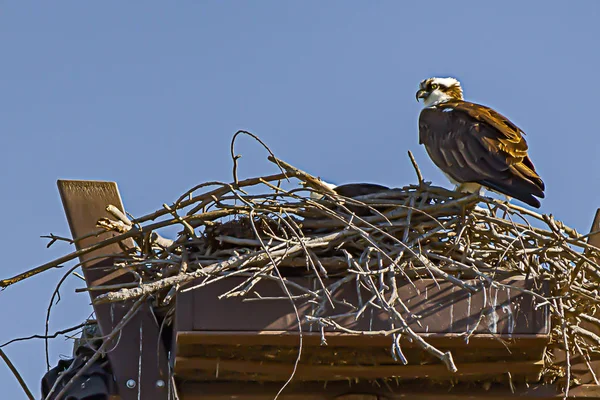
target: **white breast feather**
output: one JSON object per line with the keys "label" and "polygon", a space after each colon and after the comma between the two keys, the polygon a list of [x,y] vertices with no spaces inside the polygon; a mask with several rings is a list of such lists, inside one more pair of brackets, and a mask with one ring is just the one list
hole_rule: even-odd
{"label": "white breast feather", "polygon": [[438,89],[432,91],[428,97],[424,100],[424,106],[427,107],[431,107],[447,101],[453,99],[449,95],[443,92]]}

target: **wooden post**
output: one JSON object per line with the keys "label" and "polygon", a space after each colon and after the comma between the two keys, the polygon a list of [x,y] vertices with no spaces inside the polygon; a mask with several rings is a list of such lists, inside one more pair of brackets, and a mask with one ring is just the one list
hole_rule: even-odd
{"label": "wooden post", "polygon": [[590,229],[590,233],[592,233],[588,238],[588,243],[596,247],[600,247],[600,209],[598,209],[595,216],[594,220]]}
{"label": "wooden post", "polygon": [[[143,399],[168,400],[169,375],[166,352],[159,335],[159,328],[155,317],[149,304],[143,304],[131,321],[126,324],[108,355],[118,389],[119,398],[124,400]],[[116,183],[112,182],[59,180],[58,187],[73,238],[77,238],[99,230],[95,224],[102,216],[114,219],[105,209],[110,204],[124,211]],[[114,270],[112,258],[123,252],[117,243],[79,257],[80,261],[85,263],[82,268],[88,287],[129,282],[134,282],[133,276],[124,270]],[[93,305],[102,335],[106,335],[110,333],[130,308],[133,302],[125,302],[116,304]],[[98,235],[86,238],[76,243],[77,249],[86,248],[115,234],[107,232],[103,232]],[[128,247],[133,247],[133,240],[129,239],[121,244]],[[92,300],[103,292],[89,292]]]}

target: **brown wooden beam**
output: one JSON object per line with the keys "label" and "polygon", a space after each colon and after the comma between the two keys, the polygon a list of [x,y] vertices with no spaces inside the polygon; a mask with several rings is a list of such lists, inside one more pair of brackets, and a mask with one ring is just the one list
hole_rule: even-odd
{"label": "brown wooden beam", "polygon": [[[239,331],[235,332],[227,331],[185,331],[177,333],[177,342],[179,346],[199,344],[206,345],[229,345],[234,344],[248,346],[264,346],[268,345],[283,346],[294,346],[298,344],[299,336],[297,332],[285,331]],[[470,337],[467,344],[464,334],[447,333],[443,334],[419,334],[435,347],[452,348],[471,346],[479,348],[506,348],[519,347],[546,346],[549,340],[549,336],[544,334],[503,335],[483,334],[475,334]],[[391,336],[371,335],[356,335],[337,332],[328,332],[326,335],[328,346],[337,346],[367,347],[378,346],[388,346],[392,344]],[[321,346],[321,334],[313,332],[304,332],[303,337],[304,346]],[[413,347],[418,348],[417,344],[407,341],[403,346],[409,348]]]}
{"label": "brown wooden beam", "polygon": [[[440,379],[457,378],[476,375],[501,375],[509,372],[515,375],[539,376],[544,364],[543,361],[520,361],[518,362],[485,362],[458,364],[458,372],[449,371],[444,364],[416,365],[404,365],[400,364],[392,365],[371,365],[367,366],[355,365],[324,365],[298,364],[294,377],[298,380],[311,381],[345,380],[349,378],[372,379],[391,377],[397,377],[407,379],[425,378]],[[188,357],[177,357],[175,363],[175,373],[186,375],[186,371],[201,370],[207,371],[234,372],[245,374],[256,374],[265,376],[265,380],[276,380],[285,381],[292,373],[293,365],[273,362],[234,360],[229,360],[214,358]]]}
{"label": "brown wooden beam", "polygon": [[[398,279],[398,292],[404,304],[410,305],[412,312],[421,317],[407,322],[413,331],[420,334],[437,333],[463,333],[475,328],[475,334],[490,332],[488,324],[478,323],[482,309],[487,299],[495,299],[495,307],[488,308],[487,312],[496,315],[493,334],[549,334],[549,319],[546,305],[536,309],[534,298],[518,288],[530,290],[535,287],[535,280],[510,278],[501,282],[513,288],[491,288],[472,294],[450,283],[429,279],[419,279],[409,284]],[[231,277],[212,284],[182,292],[177,296],[176,331],[298,331],[296,316],[276,281],[260,280],[252,289],[263,297],[279,298],[284,300],[258,301],[257,296],[222,298],[217,298],[239,285],[244,285],[244,277]],[[355,331],[383,331],[389,328],[389,316],[384,310],[374,310],[357,317],[351,316],[336,318],[336,323]],[[351,314],[352,308],[341,304],[358,304],[358,295],[354,282],[349,282],[340,286],[332,296],[339,302],[334,309],[327,306],[319,313],[321,317],[346,313]],[[304,316],[312,316],[316,306],[306,300],[296,302],[304,332],[319,331],[318,325],[307,320]],[[289,277],[289,281],[305,287],[312,287],[314,280],[304,277]],[[294,287],[290,286],[291,294],[301,294]],[[202,278],[187,285],[192,288],[195,283],[202,283]],[[332,332],[334,328],[324,327],[326,333]],[[325,286],[334,282],[323,279]],[[363,292],[362,297],[367,296],[368,292]]]}
{"label": "brown wooden beam", "polygon": [[[416,382],[401,382],[397,384],[392,380],[375,384],[364,383],[358,384],[346,382],[312,383],[304,382],[290,384],[277,399],[284,400],[339,400],[351,395],[358,396],[370,396],[366,399],[391,400],[401,399],[422,400],[467,400],[509,399],[514,398],[544,400],[557,400],[564,397],[554,385],[537,384],[528,386],[518,385],[511,389],[507,382],[502,384],[486,382],[451,385]],[[270,383],[242,383],[234,382],[212,383],[183,382],[179,385],[181,400],[227,400],[231,399],[246,400],[272,400],[282,386],[284,382]],[[581,385],[570,390],[568,399],[577,399],[600,400],[600,391],[597,385]]]}
{"label": "brown wooden beam", "polygon": [[[159,339],[159,328],[149,304],[144,304],[118,335],[114,348],[107,354],[117,383],[119,398],[123,400],[146,399],[166,400],[168,396],[168,361],[164,347]],[[124,211],[116,182],[58,180],[58,187],[73,238],[80,238],[93,232],[99,232],[95,222],[104,217],[115,219],[106,210],[107,205],[112,205]],[[94,286],[99,282],[110,284],[133,282],[133,276],[125,270],[114,270],[112,258],[122,253],[121,247],[117,243],[81,256],[80,261],[85,263],[82,268],[88,288]],[[131,307],[133,302],[93,305],[102,335],[109,334]],[[112,236],[112,233],[102,232],[76,242],[77,249],[88,247]],[[133,241],[130,239],[121,244],[129,248],[133,246]],[[104,292],[90,292],[91,300]]]}
{"label": "brown wooden beam", "polygon": [[595,215],[592,225],[590,229],[590,233],[592,233],[588,238],[588,242],[589,244],[594,246],[600,248],[600,209],[598,209]]}

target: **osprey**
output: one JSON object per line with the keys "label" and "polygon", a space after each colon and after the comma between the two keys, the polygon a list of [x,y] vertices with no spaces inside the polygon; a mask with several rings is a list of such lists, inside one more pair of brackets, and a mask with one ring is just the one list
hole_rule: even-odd
{"label": "osprey", "polygon": [[457,185],[456,190],[467,192],[479,192],[482,186],[505,195],[522,201],[536,208],[540,207],[540,201],[535,197],[544,198],[544,185],[527,153],[528,146],[523,136],[524,132],[504,116],[488,107],[463,100],[463,93],[459,81],[453,78],[431,78],[422,81],[416,95],[417,101],[422,99],[425,106],[419,116],[419,143],[424,145],[429,156],[453,184]]}
{"label": "osprey", "polygon": [[[345,184],[338,186],[334,184],[321,180],[323,184],[341,196],[351,198],[355,198],[360,196],[373,194],[389,190],[389,187],[377,184],[367,183],[355,183]],[[354,213],[359,216],[367,216],[371,214],[371,209],[382,211],[381,207],[374,206],[372,207],[349,203],[345,203],[345,208],[349,211]],[[314,200],[319,200],[324,198],[324,196],[317,192],[311,191],[310,198]],[[347,210],[340,210],[345,212]]]}

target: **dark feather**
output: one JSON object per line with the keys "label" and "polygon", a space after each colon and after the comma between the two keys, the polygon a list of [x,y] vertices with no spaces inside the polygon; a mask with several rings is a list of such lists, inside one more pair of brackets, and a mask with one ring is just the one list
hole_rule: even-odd
{"label": "dark feather", "polygon": [[370,183],[351,183],[338,186],[333,189],[339,195],[347,197],[352,198],[364,195],[372,194],[384,191],[390,189],[386,186]]}
{"label": "dark feather", "polygon": [[501,114],[485,106],[459,100],[452,100],[436,106],[423,109],[419,121],[419,142],[424,145],[433,162],[445,173],[459,183],[478,183],[484,186],[522,201],[534,207],[540,207],[540,201],[534,197],[543,198],[545,187],[527,153],[528,147],[524,137],[524,132]]}
{"label": "dark feather", "polygon": [[[389,190],[390,189],[386,186],[370,183],[351,183],[338,186],[333,189],[338,195],[350,198],[354,198],[365,195],[377,193]],[[357,204],[346,203],[345,208],[349,211],[361,216],[366,216],[372,214],[372,209],[368,206],[364,206]],[[372,207],[379,211],[384,211],[385,208],[377,207]],[[343,209],[340,209],[341,212],[347,212]]]}

